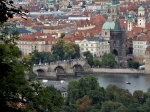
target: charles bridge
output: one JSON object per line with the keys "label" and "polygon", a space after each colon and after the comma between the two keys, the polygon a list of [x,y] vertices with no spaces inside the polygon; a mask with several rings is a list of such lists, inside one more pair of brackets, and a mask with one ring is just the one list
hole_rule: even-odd
{"label": "charles bridge", "polygon": [[89,66],[86,59],[72,59],[70,60],[66,60],[54,62],[52,62],[48,64],[42,64],[34,65],[33,67],[33,71],[38,77],[42,77],[57,78],[67,76],[75,76],[79,73],[81,73],[90,72],[91,70],[90,64]]}

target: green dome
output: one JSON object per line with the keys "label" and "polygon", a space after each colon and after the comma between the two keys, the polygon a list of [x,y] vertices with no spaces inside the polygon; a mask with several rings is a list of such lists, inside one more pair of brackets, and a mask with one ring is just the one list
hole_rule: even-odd
{"label": "green dome", "polygon": [[138,9],[138,11],[145,11],[145,10],[141,5]]}
{"label": "green dome", "polygon": [[102,29],[103,30],[107,30],[114,29],[115,28],[115,24],[113,20],[112,22],[109,17],[108,20],[103,24]]}

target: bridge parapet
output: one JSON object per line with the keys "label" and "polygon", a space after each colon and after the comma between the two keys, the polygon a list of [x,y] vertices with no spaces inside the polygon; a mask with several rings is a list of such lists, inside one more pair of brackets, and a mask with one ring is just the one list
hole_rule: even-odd
{"label": "bridge parapet", "polygon": [[53,76],[59,73],[63,73],[61,72],[68,74],[74,74],[75,70],[74,72],[75,69],[73,68],[79,66],[83,69],[82,70],[86,72],[87,71],[91,70],[89,65],[87,63],[86,59],[73,59],[69,60],[66,60],[54,62],[52,62],[48,64],[44,64],[33,66],[33,71],[36,72],[38,71],[36,70],[42,70],[48,74],[50,74],[47,76]]}

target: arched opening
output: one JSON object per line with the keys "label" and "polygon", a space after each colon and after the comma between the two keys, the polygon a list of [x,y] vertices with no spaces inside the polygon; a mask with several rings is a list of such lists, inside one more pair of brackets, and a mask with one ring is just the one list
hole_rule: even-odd
{"label": "arched opening", "polygon": [[77,64],[73,66],[73,70],[76,72],[80,72],[84,71],[82,66],[78,64]]}
{"label": "arched opening", "polygon": [[36,69],[37,75],[38,76],[46,76],[46,72],[42,69],[38,69],[37,71]]}
{"label": "arched opening", "polygon": [[64,74],[65,72],[64,68],[60,66],[58,66],[55,68],[55,72],[58,74]]}
{"label": "arched opening", "polygon": [[75,77],[78,76],[82,76],[83,74],[84,69],[83,68],[81,65],[77,64],[73,66],[74,74],[75,72]]}
{"label": "arched opening", "polygon": [[127,54],[133,54],[133,48],[131,47],[130,46],[127,50]]}
{"label": "arched opening", "polygon": [[126,62],[132,61],[134,60],[130,58],[126,60],[128,61]]}
{"label": "arched opening", "polygon": [[116,56],[118,56],[118,52],[115,48],[112,53]]}

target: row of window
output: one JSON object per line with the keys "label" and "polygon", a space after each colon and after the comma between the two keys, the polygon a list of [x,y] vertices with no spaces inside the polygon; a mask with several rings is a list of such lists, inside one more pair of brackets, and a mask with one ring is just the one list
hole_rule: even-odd
{"label": "row of window", "polygon": [[145,55],[145,50],[133,50],[133,53],[144,53]]}
{"label": "row of window", "polygon": [[80,44],[78,45],[85,46],[95,46],[104,45],[108,45],[108,43],[106,41],[105,43],[95,44]]}
{"label": "row of window", "polygon": [[145,46],[142,46],[134,45],[134,48],[145,48]]}
{"label": "row of window", "polygon": [[139,41],[141,42],[137,41],[134,41],[133,44],[145,44],[147,42],[145,42]]}
{"label": "row of window", "polygon": [[[39,42],[37,42],[33,41],[35,42],[22,41],[18,41],[18,44],[36,44],[34,43],[39,44],[46,44],[45,41]],[[54,44],[56,42],[50,41],[47,42],[50,44]]]}
{"label": "row of window", "polygon": [[[104,46],[102,46],[104,47],[94,48],[99,50],[100,49],[107,49],[111,47],[107,46]],[[91,49],[92,52],[93,50],[93,48],[82,48],[80,49],[82,50],[86,49],[84,50],[90,50]]]}

